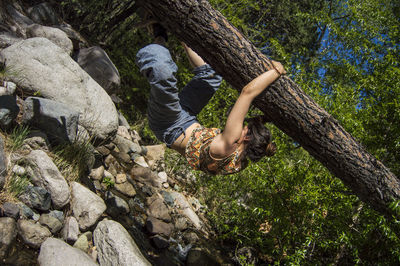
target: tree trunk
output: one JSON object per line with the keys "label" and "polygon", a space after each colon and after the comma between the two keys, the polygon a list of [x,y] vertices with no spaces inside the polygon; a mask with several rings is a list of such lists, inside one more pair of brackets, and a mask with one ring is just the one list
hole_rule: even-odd
{"label": "tree trunk", "polygon": [[[283,76],[263,92],[254,102],[255,106],[259,108],[274,124],[297,142],[346,184],[362,200],[370,204],[373,208],[389,217],[396,214],[387,206],[395,200],[400,200],[400,181],[384,165],[366,151],[350,134],[345,131],[333,117],[320,107],[295,84],[290,78]],[[213,9],[207,1],[203,0],[147,0],[139,3],[145,8],[171,32],[187,44],[207,61],[228,82],[235,88],[239,90],[254,78],[271,67],[270,61],[217,11]]]}

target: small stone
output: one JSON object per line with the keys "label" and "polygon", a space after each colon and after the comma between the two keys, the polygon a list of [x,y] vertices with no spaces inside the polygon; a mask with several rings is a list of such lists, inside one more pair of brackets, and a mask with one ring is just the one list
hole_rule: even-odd
{"label": "small stone", "polygon": [[151,238],[151,239],[156,247],[160,249],[163,249],[169,247],[169,241],[165,238],[159,235],[156,235]]}
{"label": "small stone", "polygon": [[80,233],[79,229],[79,225],[75,217],[71,216],[72,217],[67,217],[62,231],[62,236],[65,241],[69,243],[74,243],[78,238],[79,233]]}
{"label": "small stone", "polygon": [[149,205],[148,212],[147,214],[150,216],[169,222],[171,221],[171,216],[169,215],[169,211],[167,206],[164,204],[164,200],[160,198],[158,198],[155,200]]}
{"label": "small stone", "polygon": [[131,140],[132,140],[132,138],[127,127],[123,126],[119,126],[118,128],[117,135],[118,135],[126,139]]}
{"label": "small stone", "polygon": [[21,218],[25,219],[29,219],[33,217],[34,213],[33,210],[26,205],[22,203],[19,203],[20,213],[21,214]]}
{"label": "small stone", "polygon": [[121,174],[117,174],[116,177],[116,183],[119,184],[125,183],[127,181],[127,177],[125,173],[124,175],[123,173]]}
{"label": "small stone", "polygon": [[187,229],[188,228],[188,224],[186,218],[182,217],[178,217],[180,218],[176,219],[175,224],[175,228],[180,231],[183,231]]}
{"label": "small stone", "polygon": [[104,156],[108,156],[110,154],[110,150],[108,149],[104,146],[100,146],[96,148],[96,149],[100,154]]}
{"label": "small stone", "polygon": [[167,189],[168,187],[169,189],[169,184],[167,183],[163,183],[163,188]]}
{"label": "small stone", "polygon": [[64,213],[62,211],[54,210],[50,212],[49,215],[57,219],[62,223],[64,222]]}
{"label": "small stone", "polygon": [[175,199],[174,198],[169,192],[165,191],[161,191],[161,195],[163,196],[164,200],[169,206],[173,207],[175,203],[174,204]]}
{"label": "small stone", "polygon": [[45,227],[35,223],[34,221],[30,220],[19,220],[18,223],[18,230],[19,234],[25,243],[31,247],[35,248],[39,248],[42,243],[48,238],[52,236],[51,232]]}
{"label": "small stone", "polygon": [[17,165],[15,165],[12,170],[13,173],[19,176],[23,176],[26,172],[26,169],[24,167]]}
{"label": "small stone", "polygon": [[41,187],[36,187],[30,185],[30,186],[26,187],[25,191],[19,196],[19,199],[24,203],[30,207],[38,210],[45,211],[49,210],[51,205],[51,196],[49,192],[45,189]]}
{"label": "small stone", "polygon": [[115,189],[119,192],[126,196],[131,197],[135,196],[136,195],[136,191],[131,183],[127,182],[123,184],[116,184],[114,185],[114,189]]}
{"label": "small stone", "polygon": [[107,206],[107,211],[106,209],[107,214],[108,214],[113,217],[116,218],[120,217],[120,215],[125,215],[129,213],[129,205],[121,198],[115,195],[112,192],[108,191],[105,194],[105,202]]}
{"label": "small stone", "polygon": [[109,167],[112,163],[116,162],[116,159],[110,154],[104,159],[104,163],[106,167]]}
{"label": "small stone", "polygon": [[115,168],[115,163],[111,163],[113,164],[110,164],[107,170],[111,175],[115,177],[118,173],[116,166]]}
{"label": "small stone", "polygon": [[167,173],[163,171],[164,172],[160,172],[158,173],[158,177],[159,177],[161,182],[163,183],[167,182],[168,178]]}
{"label": "small stone", "polygon": [[189,244],[193,244],[192,245],[199,241],[199,239],[198,235],[194,232],[185,232],[183,235],[183,236],[185,243]]}
{"label": "small stone", "polygon": [[166,223],[160,220],[153,217],[148,217],[147,221],[146,222],[146,227],[147,231],[151,234],[159,234],[165,236],[170,236],[173,230],[173,225],[169,223]]}
{"label": "small stone", "polygon": [[40,214],[36,213],[34,213],[32,217],[33,220],[37,222],[37,220],[38,222],[40,218]]}
{"label": "small stone", "polygon": [[1,208],[3,213],[5,217],[9,217],[11,218],[18,219],[20,213],[20,209],[18,205],[14,203],[10,202],[5,202]]}
{"label": "small stone", "polygon": [[101,166],[95,169],[92,169],[89,175],[90,178],[94,180],[101,180],[103,176],[105,171],[104,166]]}
{"label": "small stone", "polygon": [[53,234],[55,234],[61,230],[63,226],[62,225],[62,224],[58,219],[54,217],[49,214],[43,214],[40,216],[39,223],[48,227],[52,233]]}
{"label": "small stone", "polygon": [[87,238],[85,234],[84,236],[83,233],[77,240],[74,244],[73,247],[77,248],[87,253],[89,249],[89,243]]}
{"label": "small stone", "polygon": [[149,167],[149,166],[145,160],[146,159],[142,156],[131,156],[134,158],[132,158],[135,163],[143,167]]}

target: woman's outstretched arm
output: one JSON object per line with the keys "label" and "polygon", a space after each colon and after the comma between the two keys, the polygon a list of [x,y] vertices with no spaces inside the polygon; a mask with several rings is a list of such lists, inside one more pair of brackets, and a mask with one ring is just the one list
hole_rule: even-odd
{"label": "woman's outstretched arm", "polygon": [[222,156],[231,154],[234,144],[242,137],[243,126],[244,120],[247,113],[253,100],[282,74],[287,74],[281,63],[273,61],[274,68],[262,74],[254,79],[243,88],[230,113],[227,119],[225,129],[211,147],[213,154]]}
{"label": "woman's outstretched arm", "polygon": [[207,64],[206,63],[200,56],[184,43],[182,41],[182,44],[188,57],[190,64],[193,68],[200,66]]}

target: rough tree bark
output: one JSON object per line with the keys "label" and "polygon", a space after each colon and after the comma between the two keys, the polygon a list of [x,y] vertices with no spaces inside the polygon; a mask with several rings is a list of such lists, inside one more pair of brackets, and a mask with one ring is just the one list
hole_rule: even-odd
{"label": "rough tree bark", "polygon": [[[395,200],[400,200],[400,183],[396,176],[372,155],[368,154],[364,148],[348,133],[343,129],[335,119],[319,106],[308,96],[289,78],[285,76],[278,80],[256,99],[254,103],[274,124],[298,143],[332,172],[335,176],[339,178],[362,200],[366,202],[376,210],[384,214],[388,217],[395,215],[388,205]],[[172,33],[185,42],[204,58],[228,82],[235,88],[240,91],[242,87],[254,78],[271,67],[269,60],[255,47],[217,11],[213,9],[206,0],[146,0],[138,3],[146,9]]]}

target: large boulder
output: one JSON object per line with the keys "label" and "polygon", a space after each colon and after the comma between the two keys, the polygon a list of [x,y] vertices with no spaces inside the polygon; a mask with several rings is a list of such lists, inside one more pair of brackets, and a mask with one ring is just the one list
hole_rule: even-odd
{"label": "large boulder", "polygon": [[122,225],[112,220],[102,220],[97,226],[94,232],[94,243],[98,250],[98,259],[101,266],[136,266],[151,265],[143,255],[130,235]]}
{"label": "large boulder", "polygon": [[81,67],[98,83],[110,94],[111,94],[120,87],[120,77],[119,72],[106,53],[103,49],[97,46],[88,48],[80,49],[76,57],[76,60]]}
{"label": "large boulder", "polygon": [[103,199],[82,185],[76,182],[72,182],[71,186],[72,196],[71,207],[74,216],[77,220],[79,224],[80,229],[84,231],[88,229],[97,222],[101,215],[105,212],[106,208],[106,204],[104,203]]}
{"label": "large boulder", "polygon": [[48,39],[61,48],[65,52],[69,55],[71,55],[73,50],[73,44],[71,40],[69,39],[67,34],[63,31],[57,28],[44,26],[37,24],[32,24],[26,28],[26,34],[28,38],[41,37],[47,38]]}
{"label": "large boulder", "polygon": [[33,97],[29,97],[24,101],[23,122],[39,129],[46,133],[47,136],[50,141],[58,143],[63,142],[74,142],[76,139],[78,128],[79,113],[67,105],[58,102],[43,98]]}
{"label": "large boulder", "polygon": [[69,187],[66,181],[56,166],[48,155],[44,151],[40,150],[33,150],[30,154],[25,157],[27,164],[26,170],[29,174],[31,178],[32,183],[38,186],[45,188],[51,195],[52,202],[55,208],[59,209],[65,206],[69,202],[70,198],[70,194]]}
{"label": "large boulder", "polygon": [[21,88],[31,94],[34,93],[38,94],[42,97],[63,103],[80,112],[79,123],[93,136],[99,140],[106,140],[114,138],[118,128],[118,114],[114,104],[109,96],[101,86],[84,71],[80,67],[80,66],[59,47],[47,39],[38,37],[40,38],[31,38],[17,43],[5,49],[0,52],[0,61],[10,68],[16,70],[8,76],[13,81]]}
{"label": "large boulder", "polygon": [[66,243],[58,239],[54,238],[49,238],[45,241],[44,241],[40,248],[40,251],[38,259],[39,265],[44,266],[52,266],[56,265],[71,266],[94,266],[98,264],[93,261],[89,256],[79,249],[72,247]]}

